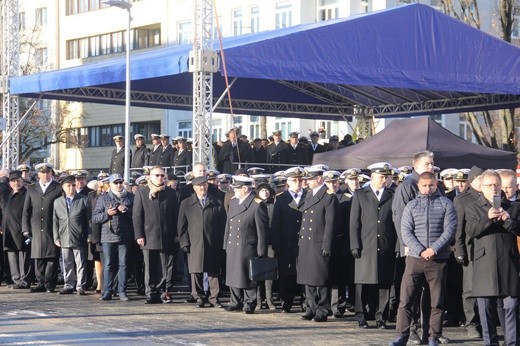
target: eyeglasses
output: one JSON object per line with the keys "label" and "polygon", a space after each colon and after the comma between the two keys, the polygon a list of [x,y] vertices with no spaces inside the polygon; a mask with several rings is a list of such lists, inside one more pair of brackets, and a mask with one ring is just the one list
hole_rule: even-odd
{"label": "eyeglasses", "polygon": [[485,184],[481,186],[485,187],[498,187],[501,185],[499,184]]}
{"label": "eyeglasses", "polygon": [[165,177],[165,174],[154,174],[155,177]]}
{"label": "eyeglasses", "polygon": [[118,185],[123,184],[123,182],[121,181],[116,181],[114,182],[113,183],[113,184]]}

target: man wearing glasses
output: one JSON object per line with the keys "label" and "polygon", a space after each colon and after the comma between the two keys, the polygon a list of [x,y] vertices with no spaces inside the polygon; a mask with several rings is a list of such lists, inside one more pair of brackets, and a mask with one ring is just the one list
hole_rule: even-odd
{"label": "man wearing glasses", "polygon": [[177,239],[177,222],[179,206],[175,191],[165,184],[165,174],[161,166],[155,166],[150,169],[148,184],[137,190],[134,201],[133,216],[133,221],[135,238],[142,249],[145,266],[145,282],[146,304],[163,303],[171,302],[166,286],[168,273],[174,266],[174,250]]}

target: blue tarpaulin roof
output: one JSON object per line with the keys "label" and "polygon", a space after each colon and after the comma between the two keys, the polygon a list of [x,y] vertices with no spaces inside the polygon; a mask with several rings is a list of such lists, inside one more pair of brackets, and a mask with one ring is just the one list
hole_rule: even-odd
{"label": "blue tarpaulin roof", "polygon": [[[225,60],[230,79],[237,78],[231,89],[234,112],[256,115],[333,118],[361,113],[378,116],[396,116],[443,113],[516,107],[520,105],[520,49],[424,5],[410,4],[386,10],[340,19],[297,26],[224,39]],[[70,68],[10,79],[10,93],[35,98],[42,94],[45,98],[116,104],[124,104],[125,76],[125,59],[122,57]],[[132,54],[131,62],[132,94],[132,105],[137,106],[192,110],[192,76],[188,71],[188,56],[192,45],[180,45]],[[217,98],[226,90],[221,68],[214,76],[214,97]],[[226,98],[215,111],[229,111]],[[215,51],[220,49],[215,41]]]}

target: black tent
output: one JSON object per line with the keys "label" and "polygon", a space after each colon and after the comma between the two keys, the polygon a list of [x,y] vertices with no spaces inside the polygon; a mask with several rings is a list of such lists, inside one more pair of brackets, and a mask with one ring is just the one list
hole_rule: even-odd
{"label": "black tent", "polygon": [[429,117],[417,117],[419,118],[393,120],[382,132],[353,146],[314,155],[313,164],[326,164],[332,169],[342,170],[355,167],[362,169],[373,163],[384,161],[389,162],[396,167],[407,165],[411,165],[414,154],[423,150],[431,150],[434,154],[435,165],[444,168],[469,168],[474,165],[484,168],[501,168],[516,169],[516,153],[494,149],[471,143],[453,134]]}

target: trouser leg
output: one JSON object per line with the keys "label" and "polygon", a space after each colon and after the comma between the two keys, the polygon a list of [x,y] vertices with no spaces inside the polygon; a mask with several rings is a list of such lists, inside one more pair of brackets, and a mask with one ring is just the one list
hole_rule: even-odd
{"label": "trouser leg", "polygon": [[203,279],[204,275],[204,273],[192,273],[190,274],[191,280],[191,284],[192,288],[191,293],[193,298],[198,299],[202,299],[200,300],[205,301],[206,296],[205,296]]}
{"label": "trouser leg", "polygon": [[208,277],[209,295],[209,300],[208,298],[209,303],[215,305],[218,303],[218,299],[220,291],[220,283],[218,273],[207,273]]}
{"label": "trouser leg", "polygon": [[20,257],[19,255],[20,251],[4,251],[4,253],[6,253],[8,264],[10,270],[11,276],[11,278],[14,284],[19,285],[25,285],[27,284],[21,282],[21,277],[22,277],[20,269],[21,264],[20,263]]}
{"label": "trouser leg", "polygon": [[305,306],[306,310],[306,314],[309,315],[315,316],[317,312],[317,303],[316,303],[318,299],[317,296],[317,291],[316,286],[313,286],[305,285],[305,295],[306,299],[305,300],[306,304]]}
{"label": "trouser leg", "polygon": [[384,321],[384,313],[387,307],[389,302],[390,290],[389,288],[379,288],[378,291],[378,306],[377,310],[375,314],[376,321]]}
{"label": "trouser leg", "polygon": [[85,289],[87,280],[86,275],[86,269],[87,247],[86,245],[81,247],[73,248],[73,252],[74,260],[76,268],[76,287],[77,289],[81,288]]}
{"label": "trouser leg", "polygon": [[316,289],[316,294],[317,292],[316,299],[317,297],[316,304],[316,312],[315,316],[318,318],[325,317],[327,317],[328,313],[330,309],[330,304],[329,291],[327,287],[325,286],[317,286]]}
{"label": "trouser leg", "polygon": [[442,335],[443,319],[444,309],[445,293],[447,270],[447,262],[426,261],[425,278],[428,284],[431,302],[431,308],[429,328],[429,336],[432,338],[438,338]]}
{"label": "trouser leg", "polygon": [[497,304],[496,302],[496,298],[490,297],[492,298],[477,298],[478,307],[482,329],[482,335],[485,345],[498,345],[497,325],[495,317]]}
{"label": "trouser leg", "polygon": [[242,289],[229,286],[230,292],[230,301],[229,306],[231,307],[235,307],[242,308],[244,305],[244,294]]}
{"label": "trouser leg", "polygon": [[61,248],[62,256],[63,270],[64,270],[63,274],[64,280],[64,288],[69,288],[71,289],[75,287],[77,280],[74,259],[74,253],[72,248]]}
{"label": "trouser leg", "polygon": [[397,316],[396,331],[398,335],[403,336],[407,338],[410,334],[410,325],[412,318],[412,308],[416,298],[417,292],[419,289],[423,278],[422,269],[418,260],[418,259],[411,257],[407,257],[405,269],[400,287],[401,288],[400,295],[400,301]]}
{"label": "trouser leg", "polygon": [[518,335],[518,298],[508,297],[503,298],[503,303],[505,319],[505,323],[503,326],[503,331],[505,339],[505,344],[509,346],[520,345],[520,339]]}
{"label": "trouser leg", "polygon": [[255,288],[245,288],[247,289],[243,289],[244,295],[244,310],[254,311],[256,307],[257,301],[257,289]]}

